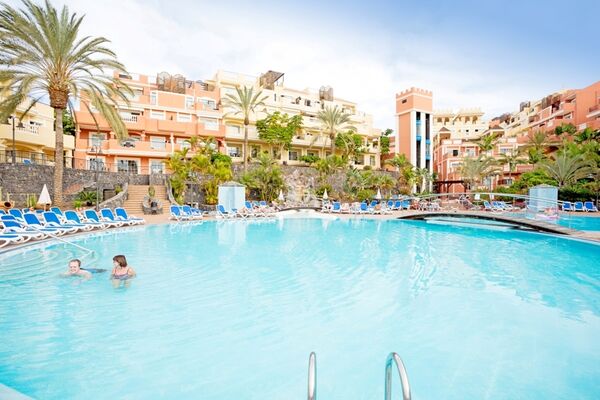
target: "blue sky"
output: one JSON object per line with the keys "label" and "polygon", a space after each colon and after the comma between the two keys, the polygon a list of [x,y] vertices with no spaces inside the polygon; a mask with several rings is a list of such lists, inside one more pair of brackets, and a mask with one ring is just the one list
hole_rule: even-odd
{"label": "blue sky", "polygon": [[255,74],[271,69],[285,72],[286,85],[299,88],[331,85],[336,95],[357,102],[361,109],[374,115],[377,128],[385,128],[394,126],[394,94],[410,86],[422,87],[434,91],[434,108],[481,107],[488,118],[517,109],[520,101],[539,98],[556,90],[584,87],[600,79],[599,27],[600,1],[381,1],[227,1],[105,0],[101,1],[65,0],[73,10],[87,14],[84,32],[109,37],[119,57],[132,72],[154,74],[163,70],[183,74],[192,79],[208,79],[219,69]]}

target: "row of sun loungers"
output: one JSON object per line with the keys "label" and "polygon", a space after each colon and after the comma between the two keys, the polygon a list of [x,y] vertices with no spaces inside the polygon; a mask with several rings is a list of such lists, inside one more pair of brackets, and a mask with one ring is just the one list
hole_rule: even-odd
{"label": "row of sun loungers", "polygon": [[170,218],[178,222],[182,222],[202,220],[204,217],[204,212],[196,208],[192,208],[191,206],[187,205],[180,206],[178,205],[171,205],[170,210]]}
{"label": "row of sun loungers", "polygon": [[598,212],[598,208],[591,201],[583,202],[574,202],[574,203],[566,201],[562,203],[562,211],[566,211],[587,212]]}
{"label": "row of sun loungers", "polygon": [[512,204],[509,204],[503,201],[493,201],[491,202],[487,201],[482,202],[484,206],[483,210],[486,211],[502,212],[513,211],[519,211],[522,209],[521,208],[513,206]]}
{"label": "row of sun loungers", "polygon": [[255,202],[245,201],[244,206],[240,209],[232,209],[228,212],[223,205],[217,205],[216,212],[216,217],[221,219],[246,218],[264,218],[273,217],[278,210],[268,205],[266,201]]}
{"label": "row of sun loungers", "polygon": [[394,211],[405,210],[410,209],[411,205],[410,200],[388,200],[390,201],[379,203],[375,201],[369,203],[365,202],[359,203],[346,203],[334,202],[324,205],[321,211],[327,213],[367,214],[389,214]]}
{"label": "row of sun loungers", "polygon": [[0,248],[12,244],[19,244],[28,242],[32,240],[38,240],[81,232],[88,232],[94,230],[101,230],[118,227],[145,224],[144,219],[128,215],[125,209],[116,207],[114,211],[108,208],[101,209],[99,214],[94,210],[85,210],[83,214],[70,210],[63,212],[60,208],[52,207],[50,211],[36,212],[31,212],[27,209],[22,210],[14,208],[7,211],[0,210]]}

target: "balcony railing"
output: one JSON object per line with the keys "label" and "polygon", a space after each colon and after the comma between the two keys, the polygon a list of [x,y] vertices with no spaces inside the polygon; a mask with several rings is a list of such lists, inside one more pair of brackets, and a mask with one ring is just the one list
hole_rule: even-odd
{"label": "balcony railing", "polygon": [[16,127],[16,131],[18,132],[22,132],[29,133],[38,134],[39,132],[39,126],[37,125],[26,125],[22,128]]}
{"label": "balcony railing", "polygon": [[[45,153],[39,153],[27,151],[22,151],[4,150],[0,152],[0,163],[12,163],[14,157],[14,162],[18,164],[35,165],[39,165],[54,166],[54,157],[46,155]],[[64,163],[65,167],[73,167],[73,157],[64,157]]]}
{"label": "balcony railing", "polygon": [[136,115],[125,114],[121,114],[121,117],[123,121],[128,122],[137,122],[138,120],[138,116]]}

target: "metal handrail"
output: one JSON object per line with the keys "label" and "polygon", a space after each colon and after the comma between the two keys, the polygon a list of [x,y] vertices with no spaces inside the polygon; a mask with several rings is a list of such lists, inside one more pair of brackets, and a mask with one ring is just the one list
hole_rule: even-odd
{"label": "metal handrail", "polygon": [[316,387],[317,383],[316,370],[316,356],[315,352],[311,352],[309,357],[308,380],[308,400],[316,400],[317,396],[317,391]]}
{"label": "metal handrail", "polygon": [[399,374],[402,390],[403,400],[411,400],[411,395],[409,382],[406,370],[402,360],[398,354],[392,351],[388,356],[386,361],[385,374],[385,400],[391,400],[392,378],[392,362],[395,362]]}

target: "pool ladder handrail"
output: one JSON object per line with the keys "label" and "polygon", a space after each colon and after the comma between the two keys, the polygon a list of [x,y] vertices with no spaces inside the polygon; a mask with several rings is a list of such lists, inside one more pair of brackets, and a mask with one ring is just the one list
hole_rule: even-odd
{"label": "pool ladder handrail", "polygon": [[386,361],[385,374],[385,400],[391,400],[392,384],[392,363],[395,363],[399,374],[402,390],[403,400],[411,400],[411,394],[409,382],[407,373],[403,362],[399,355],[395,352],[391,352],[388,356]]}
{"label": "pool ladder handrail", "polygon": [[308,400],[316,400],[317,396],[317,391],[316,386],[317,388],[316,365],[316,356],[315,352],[311,352],[309,357],[308,380]]}

